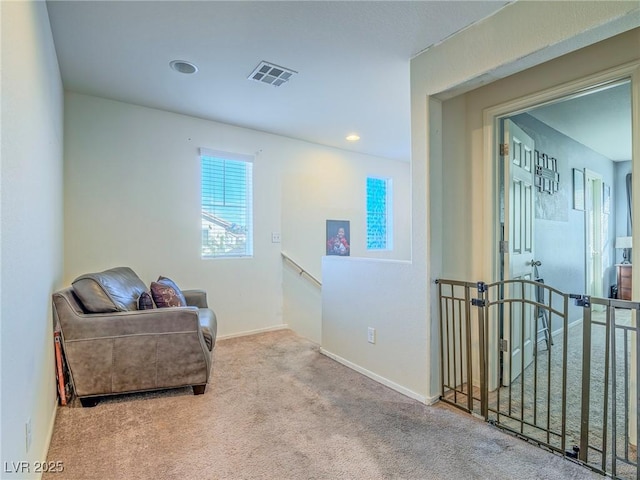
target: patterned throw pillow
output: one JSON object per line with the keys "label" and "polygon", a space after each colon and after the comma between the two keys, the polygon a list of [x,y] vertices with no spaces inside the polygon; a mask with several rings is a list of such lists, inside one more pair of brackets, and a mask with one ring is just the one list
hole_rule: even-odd
{"label": "patterned throw pillow", "polygon": [[187,302],[181,290],[174,281],[169,278],[163,276],[159,276],[157,282],[158,283],[164,284],[174,289],[182,304],[182,305],[179,306],[187,306]]}
{"label": "patterned throw pillow", "polygon": [[138,309],[141,310],[154,309],[155,307],[152,297],[150,293],[145,291],[140,296],[138,300]]}
{"label": "patterned throw pillow", "polygon": [[181,291],[174,282],[167,278],[163,277],[159,277],[158,282],[151,282],[151,294],[155,303],[158,308],[175,307],[180,307],[187,306],[186,300]]}

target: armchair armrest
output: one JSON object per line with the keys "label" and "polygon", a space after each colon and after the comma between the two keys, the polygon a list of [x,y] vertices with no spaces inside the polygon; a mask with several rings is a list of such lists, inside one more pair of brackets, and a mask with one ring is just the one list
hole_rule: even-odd
{"label": "armchair armrest", "polygon": [[192,306],[200,308],[208,308],[207,295],[205,290],[195,289],[191,289],[189,290],[183,290],[182,292],[185,297],[188,306]]}

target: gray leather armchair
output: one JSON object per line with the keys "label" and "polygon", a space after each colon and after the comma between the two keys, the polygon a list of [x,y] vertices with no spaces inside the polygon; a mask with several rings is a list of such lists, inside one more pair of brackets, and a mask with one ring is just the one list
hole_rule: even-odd
{"label": "gray leather armchair", "polygon": [[63,347],[74,391],[84,405],[95,404],[95,397],[128,392],[137,392],[176,387],[192,386],[195,395],[204,393],[210,375],[217,328],[215,313],[207,305],[206,291],[198,290],[183,290],[187,306],[138,310],[138,300],[147,287],[129,267],[119,267],[103,272],[81,276],[73,282],[73,286],[53,294],[54,321],[60,326]]}

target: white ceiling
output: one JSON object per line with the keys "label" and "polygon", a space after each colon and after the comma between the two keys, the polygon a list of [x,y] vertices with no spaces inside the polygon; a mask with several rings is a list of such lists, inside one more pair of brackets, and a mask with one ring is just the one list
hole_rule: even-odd
{"label": "white ceiling", "polygon": [[549,126],[610,159],[614,161],[620,161],[631,160],[632,148],[631,105],[631,94],[630,83],[626,83],[599,89],[593,92],[531,110],[528,113]]}
{"label": "white ceiling", "polygon": [[[291,1],[287,2],[241,1],[140,1],[49,1],[47,5],[64,86],[69,90],[190,115],[364,153],[406,161],[410,159],[410,59],[420,52],[503,7],[508,1]],[[246,78],[262,59],[300,72],[289,82],[279,87],[251,81]],[[194,75],[179,74],[169,68],[169,62],[175,58],[196,63],[200,70]],[[344,137],[355,132],[362,138],[358,143],[348,143]]]}
{"label": "white ceiling", "polygon": [[[64,86],[68,90],[171,111],[368,154],[406,161],[410,159],[410,58],[502,8],[508,1],[91,1],[68,1],[48,0],[47,4]],[[539,119],[613,160],[631,159],[629,99],[621,89],[548,106],[533,113]],[[280,88],[246,79],[262,59],[300,72]],[[183,75],[169,69],[170,60],[188,60],[199,67],[197,74]],[[344,137],[357,132],[362,140],[349,144]]]}

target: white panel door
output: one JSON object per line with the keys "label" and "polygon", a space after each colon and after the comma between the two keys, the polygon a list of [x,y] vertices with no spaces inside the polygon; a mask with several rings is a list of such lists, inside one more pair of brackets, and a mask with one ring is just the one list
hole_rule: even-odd
{"label": "white panel door", "polygon": [[[508,145],[508,152],[505,159],[505,179],[510,188],[506,189],[508,210],[506,231],[508,246],[508,266],[505,270],[505,280],[533,280],[534,236],[534,141],[510,120],[504,120],[504,144]],[[533,306],[520,303],[506,303],[504,309],[503,339],[507,340],[509,347],[503,356],[503,383],[508,384],[519,376],[522,370],[532,362],[536,335],[536,325]],[[534,289],[529,285],[523,287],[522,284],[505,284],[505,299],[514,299],[527,298],[534,301]]]}

